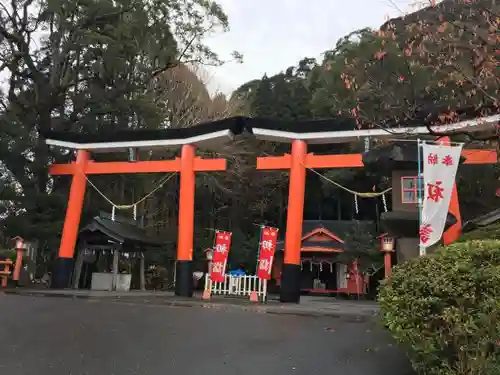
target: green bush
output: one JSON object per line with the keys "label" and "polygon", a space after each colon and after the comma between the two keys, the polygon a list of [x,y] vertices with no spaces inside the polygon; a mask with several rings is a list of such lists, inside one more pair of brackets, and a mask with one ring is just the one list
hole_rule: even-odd
{"label": "green bush", "polygon": [[441,249],[429,256],[414,259],[394,268],[391,278],[381,285],[379,297],[383,321],[394,337],[406,350],[415,370],[420,374],[433,375],[500,375],[500,240],[485,240],[456,243]]}

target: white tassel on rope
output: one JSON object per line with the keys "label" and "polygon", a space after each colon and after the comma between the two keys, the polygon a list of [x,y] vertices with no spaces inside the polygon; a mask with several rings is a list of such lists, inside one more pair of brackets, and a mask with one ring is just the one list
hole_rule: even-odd
{"label": "white tassel on rope", "polygon": [[116,209],[117,208],[113,205],[112,207],[111,220],[114,221],[115,221]]}
{"label": "white tassel on rope", "polygon": [[382,194],[382,199],[384,208],[384,212],[388,212],[386,199],[385,194]]}
{"label": "white tassel on rope", "polygon": [[355,195],[354,193],[355,209],[356,214],[359,214],[358,198],[357,194],[356,193]]}
{"label": "white tassel on rope", "polygon": [[136,221],[137,219],[137,206],[138,205],[134,204],[133,209],[133,220]]}

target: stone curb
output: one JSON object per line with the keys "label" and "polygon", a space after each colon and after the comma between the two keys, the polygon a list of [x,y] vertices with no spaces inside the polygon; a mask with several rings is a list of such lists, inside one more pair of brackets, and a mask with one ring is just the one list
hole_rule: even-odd
{"label": "stone curb", "polygon": [[258,304],[254,305],[226,302],[208,302],[200,300],[186,301],[160,299],[162,297],[152,298],[109,296],[99,296],[55,293],[46,293],[42,291],[10,290],[4,290],[3,293],[12,295],[36,297],[49,297],[98,301],[107,301],[132,305],[136,305],[139,303],[154,306],[187,307],[197,307],[214,309],[227,311],[237,309],[247,311],[273,315],[285,315],[318,318],[322,317],[341,318],[359,322],[370,320],[376,320],[378,317],[378,313],[374,311],[361,311],[356,313],[345,311],[331,311],[306,309],[298,307],[288,308],[281,306],[271,306],[263,304]]}
{"label": "stone curb", "polygon": [[[287,308],[262,305],[246,305],[225,303],[193,301],[194,302],[182,301],[174,301],[142,300],[146,305],[155,306],[186,307],[197,307],[221,310],[226,311],[237,309],[239,310],[274,315],[284,315],[308,317],[315,318],[326,317],[347,319],[351,321],[359,322],[376,319],[379,314],[371,312],[363,312],[359,314],[354,314],[350,312],[316,310],[312,310],[297,308]],[[140,302],[129,298],[118,298],[109,300],[113,302],[134,305]]]}

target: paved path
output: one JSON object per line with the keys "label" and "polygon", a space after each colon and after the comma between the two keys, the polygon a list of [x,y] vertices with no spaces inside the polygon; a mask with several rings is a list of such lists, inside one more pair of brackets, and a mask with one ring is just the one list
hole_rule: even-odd
{"label": "paved path", "polygon": [[329,317],[308,317],[260,314],[236,309],[224,311],[197,308],[121,303],[103,300],[86,300],[45,297],[0,295],[0,336],[3,340],[0,346],[0,374],[19,375],[155,375],[163,374],[182,375],[244,375],[327,374],[350,375],[410,375],[409,366],[403,355],[391,343],[386,334],[369,322],[351,322]]}
{"label": "paved path", "polygon": [[32,289],[18,288],[5,291],[6,293],[39,296],[53,296],[80,299],[93,299],[172,306],[185,307],[208,307],[220,309],[233,309],[237,308],[250,311],[273,314],[286,314],[308,316],[348,317],[354,319],[377,318],[379,311],[378,305],[374,301],[336,300],[332,297],[302,296],[300,304],[284,304],[279,302],[277,296],[271,296],[266,304],[257,304],[249,302],[248,298],[238,297],[232,298],[228,296],[215,296],[209,301],[202,300],[200,295],[196,295],[192,298],[183,298],[175,296],[172,292],[150,291],[141,291],[117,292],[81,290],[70,290]]}

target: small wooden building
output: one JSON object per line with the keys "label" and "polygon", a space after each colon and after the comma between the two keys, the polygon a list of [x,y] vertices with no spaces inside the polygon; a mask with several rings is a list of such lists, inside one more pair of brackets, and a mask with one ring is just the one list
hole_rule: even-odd
{"label": "small wooden building", "polygon": [[[95,217],[80,230],[77,247],[77,258],[73,277],[72,288],[118,290],[123,283],[135,285],[139,289],[145,289],[145,271],[144,252],[158,250],[164,242],[160,239],[149,236],[144,229],[140,227],[135,220],[117,216],[113,218],[107,213],[102,213]],[[109,287],[102,286],[109,283]]]}
{"label": "small wooden building", "polygon": [[[381,145],[363,154],[363,162],[366,168],[384,176],[390,177],[392,182],[392,210],[381,214],[380,218],[382,230],[395,239],[396,259],[397,263],[419,256],[419,215],[418,198],[423,195],[423,183],[421,183],[419,193],[418,174],[418,147],[416,142],[398,142]],[[445,231],[458,221],[453,214],[448,213]],[[428,250],[432,251],[432,247]]]}
{"label": "small wooden building", "polygon": [[[366,278],[359,272],[355,261],[346,262],[346,257],[341,256],[347,249],[345,245],[345,235],[357,225],[362,227],[376,236],[374,223],[370,221],[336,221],[314,220],[307,220],[303,221],[301,256],[301,292],[327,294],[331,293],[362,294],[366,293]],[[272,277],[279,287],[285,245],[284,241],[278,241],[277,246],[276,258],[273,267]]]}

